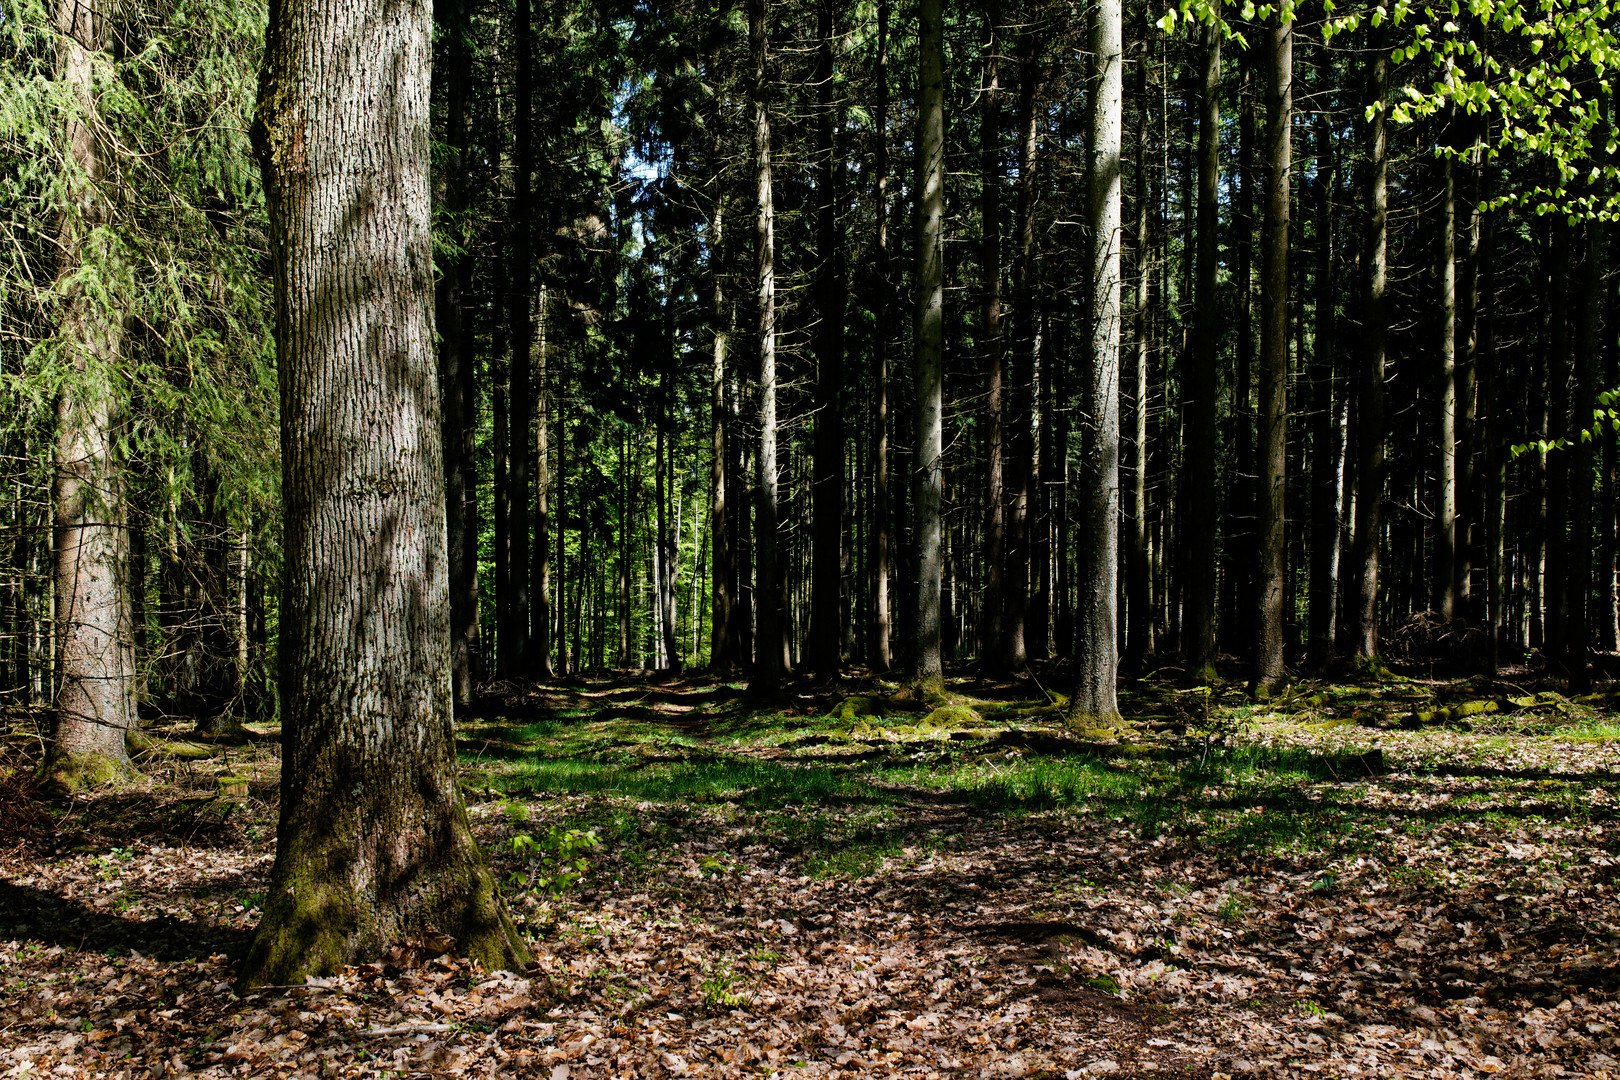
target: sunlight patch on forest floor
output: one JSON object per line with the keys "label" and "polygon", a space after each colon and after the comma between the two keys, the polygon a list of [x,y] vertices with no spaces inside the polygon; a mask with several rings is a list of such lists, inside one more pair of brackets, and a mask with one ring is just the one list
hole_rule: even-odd
{"label": "sunlight patch on forest floor", "polygon": [[[806,694],[759,713],[733,688],[692,680],[677,684],[551,686],[486,708],[460,725],[466,790],[474,823],[538,952],[528,972],[494,976],[412,949],[314,986],[231,997],[230,973],[258,914],[274,844],[275,744],[263,740],[201,761],[152,757],[144,784],[13,817],[0,839],[0,1014],[0,1054],[14,1075],[197,1072],[214,1075],[514,1074],[579,1077],[696,1075],[1133,1076],[1613,1076],[1620,1067],[1620,913],[1616,904],[1620,743],[1607,701],[1578,702],[1474,682],[1302,687],[1263,705],[1165,683],[1128,686],[1123,702],[1132,726],[1111,743],[1075,738],[1046,718],[997,714],[1033,688],[958,683],[950,689],[991,718],[922,730],[914,713],[840,720],[831,697]],[[558,890],[543,888],[546,837],[593,834],[583,878]],[[1489,699],[1498,710],[1436,725],[1411,719],[1449,702]],[[0,807],[20,807],[14,771],[0,785]],[[224,776],[247,778],[247,797],[222,795]],[[543,842],[517,852],[510,839],[521,831]],[[16,739],[6,765],[28,768]]]}

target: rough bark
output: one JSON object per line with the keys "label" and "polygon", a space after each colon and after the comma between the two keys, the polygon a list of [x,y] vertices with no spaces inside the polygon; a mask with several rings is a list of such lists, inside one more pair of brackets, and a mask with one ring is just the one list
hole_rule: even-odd
{"label": "rough bark", "polygon": [[923,693],[943,691],[941,632],[943,460],[943,233],[945,165],[944,116],[944,57],[941,0],[919,0],[917,123],[915,140],[916,174],[914,301],[914,358],[916,391],[913,542],[917,584],[910,677],[914,688]]}
{"label": "rough bark", "polygon": [[263,916],[239,975],[238,988],[291,983],[372,959],[414,936],[441,933],[487,968],[518,968],[528,959],[470,830],[456,777],[452,708],[445,510],[433,322],[432,252],[429,230],[429,84],[431,17],[427,4],[280,0],[271,11],[254,136],[269,207],[281,397],[285,560],[280,641],[283,759],[278,843]]}
{"label": "rough bark", "polygon": [[1080,373],[1082,386],[1081,407],[1086,418],[1082,434],[1077,519],[1081,535],[1076,563],[1079,594],[1076,623],[1076,685],[1069,712],[1070,724],[1092,727],[1117,723],[1117,618],[1119,386],[1121,222],[1121,173],[1123,24],[1121,0],[1098,0],[1092,12],[1091,39],[1094,62],[1089,128],[1090,155],[1087,223],[1091,240],[1091,323]]}
{"label": "rough bark", "polygon": [[[54,565],[56,688],[50,742],[42,775],[51,786],[66,790],[112,778],[129,770],[124,736],[136,727],[134,634],[128,590],[129,540],[121,472],[116,450],[123,325],[115,304],[74,285],[65,300],[59,332],[71,371],[57,394],[54,464]],[[110,9],[103,1],[62,0],[55,17],[58,45],[56,78],[73,106],[63,136],[70,161],[68,204],[57,229],[63,275],[76,274],[95,254],[89,248],[90,232],[107,221],[112,210],[108,150],[96,132],[95,54],[111,47]]]}
{"label": "rough bark", "polygon": [[1285,490],[1287,466],[1287,416],[1290,182],[1292,107],[1292,24],[1278,17],[1266,36],[1267,86],[1265,206],[1262,227],[1262,303],[1258,425],[1257,438],[1260,468],[1257,495],[1257,527],[1260,559],[1257,592],[1254,680],[1257,691],[1267,692],[1277,687],[1286,675],[1284,660],[1284,580],[1286,572]]}
{"label": "rough bark", "polygon": [[754,111],[753,161],[756,189],[756,345],[759,364],[759,438],[755,488],[756,571],[755,576],[755,657],[750,689],[756,692],[773,692],[787,673],[783,645],[785,639],[784,600],[778,557],[778,518],[775,253],[771,134],[766,67],[768,44],[765,0],[751,0],[748,6],[752,63],[751,91]]}

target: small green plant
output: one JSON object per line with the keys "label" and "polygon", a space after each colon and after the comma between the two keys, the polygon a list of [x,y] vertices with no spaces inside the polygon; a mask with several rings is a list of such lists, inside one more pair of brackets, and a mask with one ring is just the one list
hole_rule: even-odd
{"label": "small green plant", "polygon": [[1326,1015],[1327,1010],[1322,1006],[1313,1000],[1309,999],[1303,999],[1298,1004],[1299,1010],[1306,1015],[1314,1018]]}
{"label": "small green plant", "polygon": [[1229,893],[1216,912],[1217,916],[1225,922],[1236,922],[1244,915],[1245,906],[1242,898],[1237,892]]}
{"label": "small green plant", "polygon": [[511,874],[511,883],[517,890],[544,893],[551,896],[559,896],[575,885],[590,868],[589,853],[600,846],[596,831],[554,826],[538,837],[528,832],[514,834],[509,841],[514,855],[527,860],[525,868]]}
{"label": "small green plant", "polygon": [[105,854],[95,858],[92,865],[96,868],[98,875],[105,879],[117,876],[119,866],[134,860],[135,854],[131,847],[115,847]]}
{"label": "small green plant", "polygon": [[729,956],[724,956],[716,963],[703,962],[703,970],[706,976],[699,984],[705,1004],[710,1007],[733,1007],[747,1004],[751,1000],[752,994],[743,976],[736,972]]}

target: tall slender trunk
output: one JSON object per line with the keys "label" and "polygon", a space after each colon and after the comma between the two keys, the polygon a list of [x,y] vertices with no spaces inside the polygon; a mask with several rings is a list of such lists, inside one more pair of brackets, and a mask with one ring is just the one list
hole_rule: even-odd
{"label": "tall slender trunk", "polygon": [[[668,432],[669,401],[672,393],[668,365],[674,358],[671,354],[661,375],[655,419],[655,479],[656,519],[655,552],[658,588],[656,599],[663,666],[677,672],[681,666],[677,640],[674,600],[677,588],[678,558],[676,542],[680,534],[678,490],[673,472],[673,441]],[[672,338],[669,343],[672,353],[675,343]],[[676,505],[672,513],[670,506],[672,501]]]}
{"label": "tall slender trunk", "polygon": [[[551,480],[548,456],[548,410],[553,399],[550,383],[556,373],[551,372],[547,346],[547,288],[542,284],[538,297],[538,326],[534,388],[535,506],[532,573],[532,623],[530,632],[528,669],[533,678],[549,678],[553,671],[551,656],[552,622],[552,564],[550,490]],[[563,501],[561,472],[562,432],[558,432],[557,518],[558,556],[556,568],[559,612],[566,611],[566,567],[561,556]],[[559,614],[556,637],[557,669],[566,675],[568,669],[566,639],[561,632],[561,618]]]}
{"label": "tall slender trunk", "polygon": [[920,692],[940,692],[943,688],[941,633],[943,458],[943,279],[944,153],[944,57],[941,0],[919,0],[917,125],[915,138],[916,174],[914,301],[914,357],[916,402],[913,474],[913,545],[917,586],[910,679]]}
{"label": "tall slender trunk", "polygon": [[1186,386],[1188,424],[1187,439],[1182,458],[1184,557],[1182,576],[1184,593],[1183,650],[1187,669],[1198,677],[1212,676],[1215,657],[1217,488],[1216,461],[1219,347],[1222,328],[1218,287],[1221,37],[1218,26],[1208,25],[1204,30],[1199,88],[1197,243],[1192,364]]}
{"label": "tall slender trunk", "polygon": [[732,621],[734,606],[731,536],[728,526],[730,483],[727,466],[729,453],[727,445],[728,413],[726,394],[728,334],[727,309],[723,286],[724,196],[717,196],[709,227],[710,316],[712,343],[710,414],[711,485],[710,536],[712,559],[710,670],[721,675],[732,668]]}
{"label": "tall slender trunk", "polygon": [[[470,704],[478,673],[479,637],[478,597],[477,409],[476,364],[472,336],[464,321],[464,302],[473,264],[457,243],[443,257],[436,293],[436,318],[440,337],[438,358],[445,468],[451,631],[451,667],[453,694],[457,707]],[[465,0],[435,0],[434,21],[444,43],[442,61],[434,66],[434,94],[444,102],[446,156],[438,170],[439,202],[448,221],[461,222],[468,202],[465,173],[470,138],[465,112],[471,79],[471,41]]]}
{"label": "tall slender trunk", "polygon": [[[1570,534],[1568,543],[1566,655],[1571,691],[1585,693],[1592,687],[1587,657],[1591,647],[1588,614],[1593,562],[1592,541],[1593,476],[1597,450],[1589,433],[1597,403],[1604,293],[1604,253],[1608,230],[1606,222],[1590,218],[1585,224],[1587,244],[1575,355],[1574,390],[1571,405],[1571,475],[1569,484]],[[1600,206],[1607,193],[1600,182],[1592,193]],[[1610,102],[1607,93],[1600,95],[1600,110],[1606,112]],[[1600,132],[1607,126],[1600,121]]]}
{"label": "tall slender trunk", "polygon": [[808,665],[822,675],[836,675],[841,663],[843,632],[844,457],[843,376],[846,297],[840,205],[838,145],[835,136],[834,66],[835,0],[818,0],[817,121],[817,155],[819,162],[817,229],[817,304],[819,321],[816,332],[817,383],[815,392],[816,416],[812,488],[813,546]]}
{"label": "tall slender trunk", "polygon": [[874,383],[873,538],[874,593],[872,665],[879,670],[888,670],[893,663],[890,589],[892,529],[889,483],[889,396],[888,315],[890,302],[888,220],[888,119],[890,99],[887,62],[889,0],[877,0],[877,84],[874,125],[876,143],[875,164],[875,286]]}
{"label": "tall slender trunk", "polygon": [[1258,433],[1260,474],[1258,483],[1257,524],[1260,558],[1254,674],[1257,690],[1272,691],[1284,679],[1286,532],[1284,504],[1287,463],[1287,414],[1290,185],[1292,106],[1292,23],[1278,17],[1267,35],[1267,113],[1265,207],[1262,229],[1262,309]]}
{"label": "tall slender trunk", "polygon": [[1457,504],[1455,579],[1456,602],[1460,616],[1477,622],[1483,614],[1472,585],[1473,571],[1479,545],[1483,542],[1481,494],[1479,488],[1478,372],[1479,334],[1481,214],[1480,203],[1484,154],[1484,118],[1469,117],[1473,135],[1470,154],[1463,165],[1466,184],[1464,195],[1465,235],[1458,294],[1455,447]]}
{"label": "tall slender trunk", "polygon": [[775,254],[771,135],[766,64],[768,45],[765,0],[748,0],[752,64],[751,94],[754,111],[753,149],[756,190],[757,319],[755,336],[759,362],[759,438],[755,496],[756,560],[755,583],[755,663],[750,688],[759,692],[774,692],[786,672],[783,644],[785,639],[784,600],[778,553],[777,431]]}
{"label": "tall slender trunk", "polygon": [[[555,410],[556,467],[554,476],[555,504],[554,524],[550,530],[555,533],[555,579],[557,583],[555,603],[549,605],[555,612],[555,635],[557,647],[556,671],[566,675],[574,670],[566,653],[564,627],[570,606],[567,594],[567,570],[566,545],[567,507],[566,496],[568,432],[566,406],[559,355],[559,366],[548,377],[548,397]],[[575,560],[583,568],[586,564],[582,558]]]}
{"label": "tall slender trunk", "polygon": [[621,669],[630,668],[632,629],[632,588],[630,563],[632,519],[629,471],[627,465],[627,430],[621,426],[618,443],[619,515],[619,547],[618,602],[619,630],[618,663]]}
{"label": "tall slender trunk", "polygon": [[1036,398],[1034,390],[1038,321],[1036,293],[1036,176],[1040,118],[1037,103],[1041,79],[1041,44],[1037,31],[1027,31],[1020,51],[1019,160],[1012,355],[1007,401],[1012,430],[1007,442],[1007,509],[1005,565],[1002,588],[1000,663],[1003,670],[1019,670],[1027,663],[1026,621],[1032,564],[1032,488],[1035,470],[1033,428]]}
{"label": "tall slender trunk", "polygon": [[1000,0],[985,0],[986,41],[983,80],[980,96],[981,270],[983,277],[983,312],[980,333],[986,376],[986,477],[984,543],[984,588],[978,638],[978,655],[987,668],[1000,667],[1002,631],[1002,589],[1005,537],[1004,455],[1005,451],[1004,352],[1001,299],[1002,253],[1001,243],[1002,181],[1000,118]]}
{"label": "tall slender trunk", "polygon": [[1448,622],[1455,616],[1457,524],[1456,454],[1456,341],[1457,319],[1456,280],[1456,195],[1455,160],[1447,153],[1440,158],[1442,195],[1440,231],[1441,239],[1438,265],[1440,321],[1439,362],[1440,383],[1436,475],[1438,487],[1435,556],[1432,574],[1434,606],[1440,618]]}
{"label": "tall slender trunk", "polygon": [[1145,14],[1140,57],[1136,67],[1137,146],[1133,195],[1135,207],[1135,285],[1133,329],[1135,341],[1130,372],[1131,402],[1131,432],[1127,470],[1131,481],[1129,545],[1125,555],[1126,666],[1136,670],[1152,648],[1153,614],[1148,509],[1150,354],[1151,324],[1150,286],[1153,245],[1150,237],[1148,76],[1151,38]]}
{"label": "tall slender trunk", "polygon": [[[1507,607],[1506,603],[1507,569],[1505,554],[1506,516],[1506,474],[1507,456],[1504,452],[1500,386],[1495,347],[1495,214],[1482,215],[1479,270],[1480,302],[1476,310],[1478,395],[1482,417],[1482,438],[1485,486],[1483,498],[1487,572],[1486,621],[1488,632],[1488,672],[1494,676],[1499,670]],[[1490,194],[1490,173],[1481,167],[1480,202],[1487,202]]]}
{"label": "tall slender trunk", "polygon": [[1050,318],[1043,303],[1039,315],[1037,361],[1036,412],[1035,417],[1037,442],[1032,510],[1034,539],[1031,545],[1031,586],[1032,592],[1026,616],[1026,644],[1029,657],[1034,660],[1048,660],[1051,654],[1053,522],[1050,511],[1050,497],[1055,469],[1052,431],[1054,418],[1053,384],[1054,368],[1060,361],[1060,354],[1050,348]]}
{"label": "tall slender trunk", "polygon": [[[1335,243],[1335,197],[1339,174],[1331,110],[1324,107],[1317,111],[1317,256],[1313,344],[1314,427],[1311,464],[1312,492],[1308,649],[1310,665],[1319,670],[1326,667],[1332,658],[1337,632],[1340,542],[1339,537],[1344,495],[1343,401],[1335,351],[1337,332],[1334,265]],[[1327,87],[1332,62],[1324,49],[1318,56],[1322,87]]]}
{"label": "tall slender trunk", "polygon": [[1077,514],[1081,537],[1076,565],[1080,594],[1077,618],[1076,687],[1069,710],[1069,723],[1086,726],[1117,724],[1117,623],[1119,384],[1121,221],[1121,149],[1123,94],[1123,24],[1121,0],[1098,0],[1092,11],[1091,40],[1094,65],[1089,127],[1090,154],[1087,222],[1091,236],[1090,325],[1083,368],[1081,406],[1088,419],[1082,434],[1080,496]]}
{"label": "tall slender trunk", "polygon": [[530,616],[530,541],[529,522],[531,491],[529,455],[534,403],[531,371],[534,345],[534,323],[532,313],[534,165],[533,160],[533,65],[532,0],[517,0],[514,21],[515,78],[514,165],[511,244],[507,280],[507,298],[511,354],[509,378],[508,537],[509,600],[503,654],[508,660],[507,677],[527,676],[532,659],[529,646]]}
{"label": "tall slender trunk", "polygon": [[[76,285],[69,288],[59,330],[70,372],[57,394],[54,462],[54,574],[57,688],[54,699],[50,745],[43,772],[53,786],[68,789],[101,781],[129,768],[124,735],[136,727],[134,634],[127,583],[129,544],[123,482],[116,451],[119,417],[117,368],[124,350],[122,316],[118,311],[116,274],[108,274],[99,297]],[[111,13],[103,0],[60,0],[54,27],[58,35],[57,81],[74,106],[62,137],[70,160],[68,200],[56,236],[64,278],[83,270],[89,234],[111,218],[114,181],[95,119],[99,92],[94,85],[95,56],[111,45]]]}
{"label": "tall slender trunk", "polygon": [[[1544,654],[1554,666],[1561,666],[1567,661],[1567,620],[1569,612],[1567,531],[1570,506],[1570,451],[1556,450],[1544,455],[1546,493],[1543,598]],[[1571,396],[1569,292],[1572,267],[1570,226],[1564,215],[1554,213],[1552,225],[1553,269],[1550,281],[1548,347],[1545,369],[1547,385],[1545,398],[1549,421],[1546,439],[1555,444],[1569,435]]]}
{"label": "tall slender trunk", "polygon": [[[1615,438],[1604,438],[1602,447],[1601,472],[1601,490],[1599,508],[1598,577],[1595,596],[1598,643],[1603,651],[1613,651],[1620,646],[1620,605],[1617,601],[1617,520],[1617,470],[1620,466],[1620,446]],[[1603,338],[1604,367],[1601,385],[1608,387],[1620,386],[1620,333],[1606,333]],[[1620,311],[1620,275],[1609,273],[1605,299],[1608,316],[1612,321],[1615,312]]]}
{"label": "tall slender trunk", "polygon": [[510,538],[511,505],[510,482],[510,403],[508,389],[510,358],[506,348],[505,320],[497,316],[491,332],[492,492],[494,545],[495,639],[495,669],[497,678],[511,678],[515,667],[511,653],[511,640],[507,630],[511,615],[511,561]]}
{"label": "tall slender trunk", "polygon": [[1239,120],[1238,192],[1233,212],[1236,255],[1234,426],[1236,430],[1236,475],[1224,532],[1227,568],[1224,578],[1226,614],[1222,621],[1223,638],[1235,649],[1248,649],[1253,643],[1256,562],[1254,544],[1256,483],[1252,401],[1252,377],[1254,364],[1253,303],[1253,207],[1254,109],[1251,86],[1256,50],[1248,50],[1242,55],[1237,100]]}
{"label": "tall slender trunk", "polygon": [[1365,351],[1358,397],[1357,426],[1357,490],[1352,567],[1356,580],[1354,654],[1364,662],[1378,659],[1378,589],[1380,516],[1385,480],[1384,386],[1388,319],[1386,301],[1388,187],[1388,158],[1385,110],[1388,80],[1388,29],[1385,23],[1373,30],[1370,44],[1368,158],[1366,202],[1367,216],[1364,265],[1366,278],[1362,328]]}

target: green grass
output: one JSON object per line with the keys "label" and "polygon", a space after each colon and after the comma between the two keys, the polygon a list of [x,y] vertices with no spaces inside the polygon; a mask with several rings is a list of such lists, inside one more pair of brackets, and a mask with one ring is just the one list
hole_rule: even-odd
{"label": "green grass", "polygon": [[[928,828],[938,815],[1100,817],[1131,824],[1141,835],[1244,857],[1289,856],[1319,864],[1331,889],[1331,867],[1457,821],[1481,828],[1508,828],[1532,815],[1576,821],[1586,816],[1576,790],[1561,781],[1546,781],[1527,806],[1521,789],[1487,782],[1390,829],[1388,805],[1369,798],[1369,788],[1395,793],[1424,780],[1368,776],[1352,748],[1314,750],[1248,744],[1241,716],[1263,709],[1242,701],[1218,702],[1209,717],[1215,738],[1193,737],[1137,756],[1049,755],[982,738],[860,739],[846,722],[819,715],[755,712],[738,699],[720,699],[673,726],[638,700],[589,708],[521,725],[482,719],[462,732],[461,747],[472,785],[516,795],[606,796],[574,810],[630,863],[650,863],[694,826],[693,811],[725,829],[728,845],[770,847],[819,878],[863,878],[880,872],[887,861],[938,843]],[[1545,728],[1548,738],[1597,741],[1620,738],[1620,722],[1581,716]],[[817,756],[847,745],[861,752],[859,759]],[[1165,715],[1172,715],[1174,691],[1163,690]],[[1291,720],[1257,721],[1287,729]]]}
{"label": "green grass", "polygon": [[725,801],[756,808],[773,808],[792,803],[863,803],[896,801],[898,795],[873,787],[865,770],[827,766],[796,766],[736,757],[635,766],[576,758],[533,758],[492,778],[491,786],[501,791],[543,794],[609,794],[662,802],[697,804]]}

